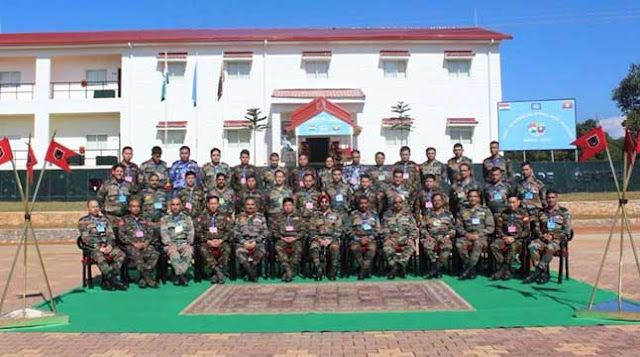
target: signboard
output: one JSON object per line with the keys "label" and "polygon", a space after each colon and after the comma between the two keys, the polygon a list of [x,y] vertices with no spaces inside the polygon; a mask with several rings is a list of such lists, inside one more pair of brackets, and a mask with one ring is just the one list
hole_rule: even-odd
{"label": "signboard", "polygon": [[353,134],[353,129],[351,125],[340,119],[326,112],[321,112],[312,118],[299,125],[295,130],[297,136],[339,136],[343,135],[348,136]]}
{"label": "signboard", "polygon": [[526,101],[498,102],[498,124],[500,148],[507,151],[534,150],[551,150],[572,149],[576,148],[571,144],[576,138],[576,107],[574,99],[556,99],[552,100]]}

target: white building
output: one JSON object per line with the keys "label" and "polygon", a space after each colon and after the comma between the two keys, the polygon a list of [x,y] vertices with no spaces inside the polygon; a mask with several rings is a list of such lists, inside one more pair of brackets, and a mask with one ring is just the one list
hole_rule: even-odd
{"label": "white building", "polygon": [[[0,34],[0,136],[9,136],[19,162],[25,163],[27,137],[32,134],[35,151],[41,163],[52,133],[63,144],[85,154],[84,168],[97,167],[96,156],[118,156],[119,147],[133,145],[136,162],[146,161],[154,144],[165,148],[164,159],[170,162],[178,158],[177,148],[184,144],[191,146],[193,157],[201,163],[208,162],[210,148],[219,147],[223,152],[223,160],[236,164],[241,148],[256,149],[256,164],[265,165],[271,151],[282,152],[282,135],[292,143],[309,145],[312,161],[323,161],[332,145],[347,150],[357,147],[362,153],[364,163],[373,163],[374,152],[385,151],[390,161],[395,161],[402,141],[400,131],[394,129],[392,106],[401,101],[410,104],[413,129],[406,139],[416,161],[424,160],[426,146],[435,146],[440,160],[450,157],[452,143],[463,142],[468,156],[477,162],[487,155],[489,141],[497,138],[497,104],[501,99],[501,77],[499,44],[511,36],[479,28],[369,28],[363,29],[167,30]],[[254,142],[244,120],[246,109],[258,107],[267,118],[268,130],[257,132]],[[165,60],[168,65],[169,79],[165,101],[160,101]],[[197,80],[197,107],[191,99],[195,72]],[[223,70],[222,97],[217,98]]]}

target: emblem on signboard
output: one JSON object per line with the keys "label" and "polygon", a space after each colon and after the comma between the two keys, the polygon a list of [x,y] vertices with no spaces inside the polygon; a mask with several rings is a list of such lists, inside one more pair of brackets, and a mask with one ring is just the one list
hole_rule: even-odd
{"label": "emblem on signboard", "polygon": [[529,124],[527,128],[530,135],[536,137],[543,136],[546,132],[546,126],[544,123],[538,122],[533,122]]}

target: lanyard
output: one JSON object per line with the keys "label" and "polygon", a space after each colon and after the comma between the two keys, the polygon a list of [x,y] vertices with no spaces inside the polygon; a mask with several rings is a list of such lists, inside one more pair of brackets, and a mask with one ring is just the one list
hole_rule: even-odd
{"label": "lanyard", "polygon": [[246,169],[244,166],[242,169],[242,177],[245,178],[246,178]]}
{"label": "lanyard", "polygon": [[291,221],[290,216],[287,216],[286,219],[286,226],[291,226]]}
{"label": "lanyard", "polygon": [[216,214],[212,215],[211,220],[211,227],[217,227],[217,212]]}
{"label": "lanyard", "polygon": [[509,225],[512,226],[514,225],[515,221],[515,215],[512,213],[510,216],[509,221]]}
{"label": "lanyard", "polygon": [[179,220],[179,216],[174,216],[172,217],[175,224],[178,224]]}

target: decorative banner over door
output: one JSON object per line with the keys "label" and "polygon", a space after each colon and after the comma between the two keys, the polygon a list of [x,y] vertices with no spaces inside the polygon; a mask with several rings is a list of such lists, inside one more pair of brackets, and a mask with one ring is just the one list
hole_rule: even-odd
{"label": "decorative banner over door", "polygon": [[326,112],[321,112],[298,126],[295,129],[296,136],[346,136],[353,135],[353,127],[344,121]]}

